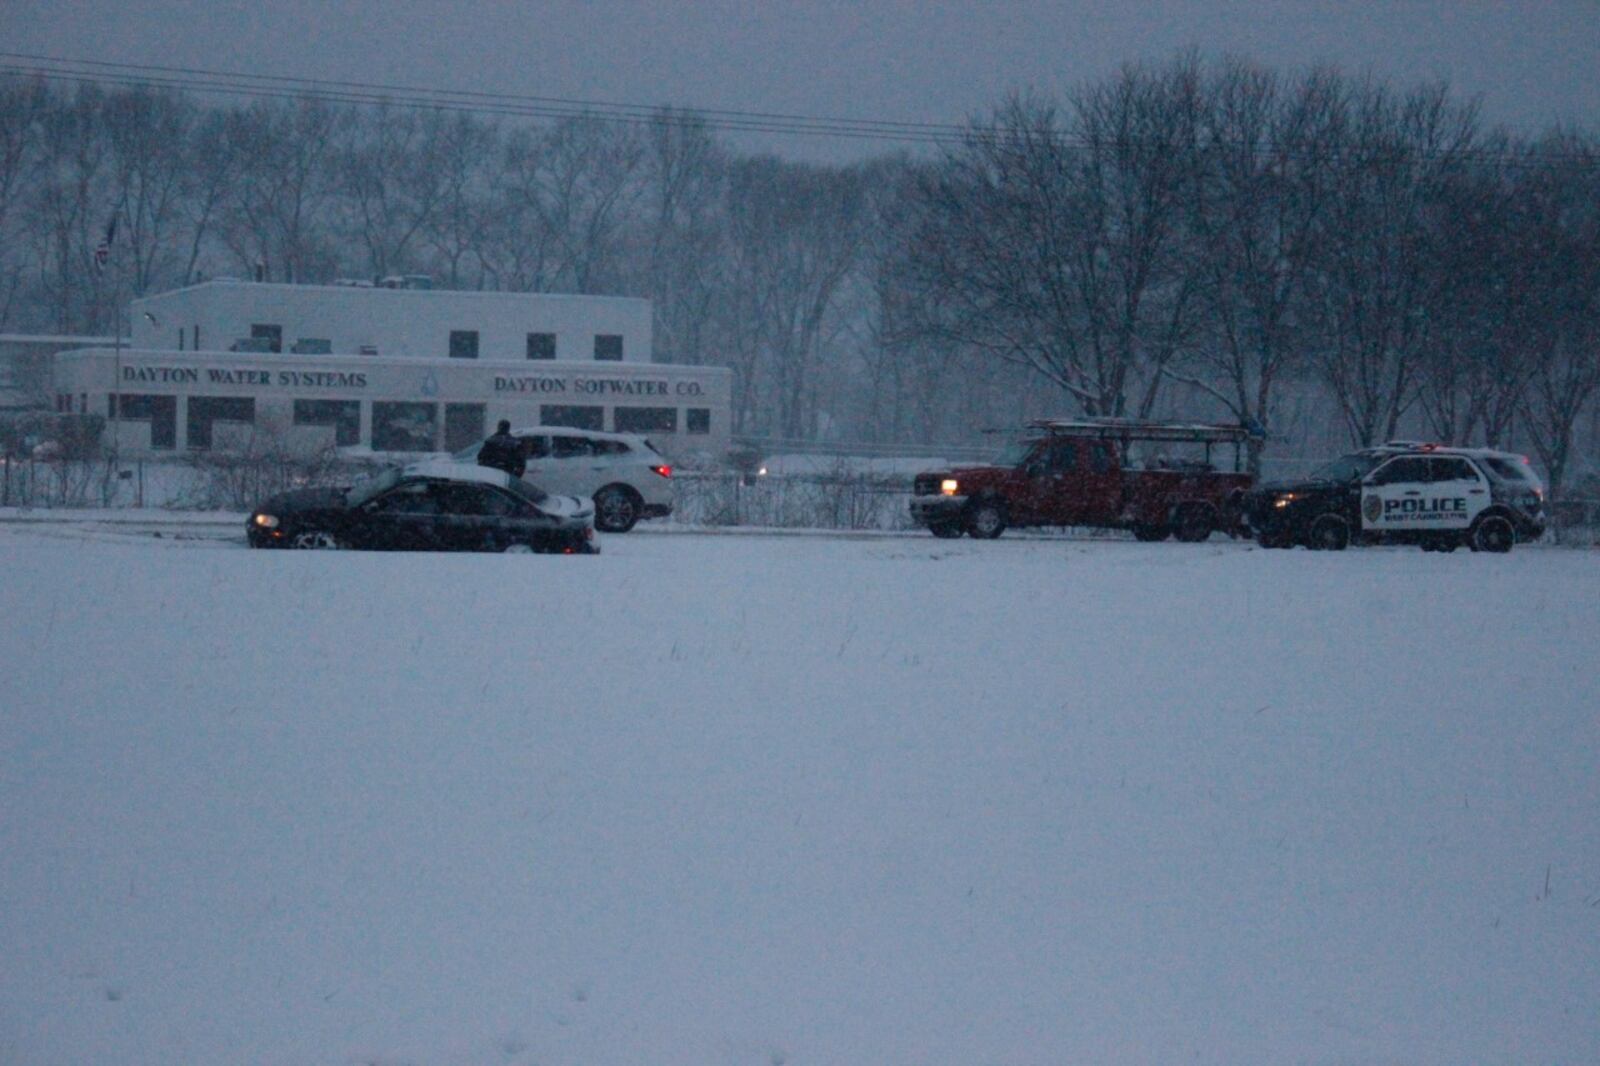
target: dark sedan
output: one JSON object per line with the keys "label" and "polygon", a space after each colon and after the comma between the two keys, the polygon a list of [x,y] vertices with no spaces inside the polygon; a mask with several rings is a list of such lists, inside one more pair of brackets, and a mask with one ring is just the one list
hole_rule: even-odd
{"label": "dark sedan", "polygon": [[391,470],[349,488],[328,487],[291,492],[268,499],[251,513],[246,531],[252,547],[337,548],[413,550],[523,551],[594,554],[600,550],[594,534],[592,504],[569,497],[555,497],[503,472],[467,464],[436,463]]}

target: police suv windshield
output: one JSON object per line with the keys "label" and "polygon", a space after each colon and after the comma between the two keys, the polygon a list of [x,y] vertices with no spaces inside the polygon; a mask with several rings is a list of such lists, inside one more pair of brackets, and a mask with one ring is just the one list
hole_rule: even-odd
{"label": "police suv windshield", "polygon": [[1358,480],[1373,469],[1383,457],[1356,453],[1344,456],[1317,469],[1311,475],[1312,480],[1336,482],[1346,482]]}

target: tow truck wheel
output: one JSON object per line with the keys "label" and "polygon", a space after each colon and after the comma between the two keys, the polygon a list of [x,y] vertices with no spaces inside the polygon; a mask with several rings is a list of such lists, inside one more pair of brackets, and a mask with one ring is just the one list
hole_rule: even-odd
{"label": "tow truck wheel", "polygon": [[969,534],[976,539],[994,539],[999,537],[1007,527],[1008,519],[1004,505],[997,501],[980,501],[973,506],[969,513],[967,527]]}
{"label": "tow truck wheel", "polygon": [[1348,546],[1350,537],[1349,524],[1341,517],[1335,514],[1325,514],[1320,516],[1312,523],[1307,536],[1307,548],[1314,550],[1343,550]]}
{"label": "tow truck wheel", "polygon": [[1498,553],[1505,553],[1511,550],[1516,538],[1514,528],[1509,520],[1500,515],[1490,515],[1481,519],[1472,530],[1469,543],[1473,550]]}
{"label": "tow truck wheel", "polygon": [[1181,542],[1195,543],[1205,541],[1212,533],[1212,525],[1210,517],[1205,509],[1198,507],[1189,507],[1179,515],[1174,532],[1175,539]]}

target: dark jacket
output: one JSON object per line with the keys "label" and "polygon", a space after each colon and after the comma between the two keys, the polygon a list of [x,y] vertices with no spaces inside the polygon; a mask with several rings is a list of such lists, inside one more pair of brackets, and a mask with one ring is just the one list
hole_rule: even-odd
{"label": "dark jacket", "polygon": [[526,469],[526,458],[522,443],[513,435],[506,433],[496,433],[487,439],[478,452],[477,464],[505,471],[520,478]]}

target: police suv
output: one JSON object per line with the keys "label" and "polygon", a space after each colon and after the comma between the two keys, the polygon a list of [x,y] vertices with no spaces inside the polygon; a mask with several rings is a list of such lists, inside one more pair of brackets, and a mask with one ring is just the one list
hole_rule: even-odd
{"label": "police suv", "polygon": [[1546,528],[1542,485],[1525,457],[1500,451],[1421,444],[1397,443],[1354,452],[1322,467],[1302,482],[1265,484],[1247,494],[1243,502],[1245,521],[1261,546],[1282,549],[1301,543],[1312,549],[1341,550],[1351,543],[1411,543],[1432,551],[1451,551],[1464,544],[1474,551],[1507,552],[1519,540],[1536,540]]}

